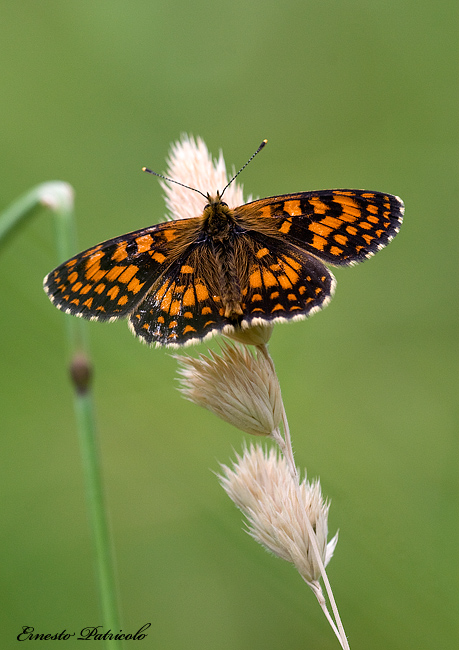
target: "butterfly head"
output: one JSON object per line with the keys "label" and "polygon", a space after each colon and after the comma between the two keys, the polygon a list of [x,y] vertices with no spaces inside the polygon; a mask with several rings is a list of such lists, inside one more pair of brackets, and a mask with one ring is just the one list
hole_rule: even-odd
{"label": "butterfly head", "polygon": [[222,240],[227,238],[229,234],[233,220],[231,213],[232,212],[226,203],[221,200],[221,195],[218,191],[215,196],[211,196],[208,192],[207,197],[208,202],[204,208],[203,214],[204,222],[204,229],[207,234],[214,238]]}

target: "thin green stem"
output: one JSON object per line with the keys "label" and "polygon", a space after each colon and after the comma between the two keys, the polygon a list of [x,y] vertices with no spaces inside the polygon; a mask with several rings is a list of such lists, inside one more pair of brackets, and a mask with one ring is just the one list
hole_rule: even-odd
{"label": "thin green stem", "polygon": [[[86,324],[80,319],[66,318],[68,346],[71,362],[70,367],[74,390],[74,401],[77,427],[79,438],[85,484],[88,515],[93,538],[98,587],[105,633],[110,629],[114,635],[120,630],[115,583],[114,562],[102,486],[101,468],[96,431],[92,393],[90,386],[91,370],[86,351],[87,347]],[[76,250],[76,243],[73,190],[69,184],[59,181],[54,181],[38,185],[15,201],[0,214],[0,244],[4,243],[8,236],[12,235],[42,207],[48,207],[54,214],[58,259],[64,260],[70,257]],[[106,648],[122,650],[123,644],[121,640],[106,640]]]}
{"label": "thin green stem", "polygon": [[[104,625],[104,632],[111,630],[114,635],[120,631],[116,593],[113,555],[104,499],[94,415],[92,395],[90,391],[77,392],[75,398],[75,408],[87,497],[88,512],[95,548],[96,566]],[[121,640],[106,640],[106,646],[112,648],[123,648]]]}

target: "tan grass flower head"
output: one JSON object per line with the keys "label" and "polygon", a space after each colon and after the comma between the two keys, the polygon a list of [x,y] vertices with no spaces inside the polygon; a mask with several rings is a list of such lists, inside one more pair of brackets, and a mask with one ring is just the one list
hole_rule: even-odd
{"label": "tan grass flower head", "polygon": [[306,582],[311,583],[319,580],[321,573],[316,561],[305,523],[305,517],[308,517],[316,536],[322,562],[325,567],[332,557],[337,541],[337,534],[327,545],[329,503],[323,499],[319,480],[310,483],[305,479],[296,487],[285,460],[273,449],[266,451],[259,445],[252,445],[244,450],[242,457],[238,455],[232,468],[222,465],[223,474],[218,477],[226,492],[247,518],[249,534],[269,551],[293,564]]}
{"label": "tan grass flower head", "polygon": [[[195,138],[184,133],[179,141],[173,144],[169,155],[166,175],[172,179],[196,189],[206,194],[216,195],[217,191],[222,191],[228,181],[226,167],[222,151],[217,159],[213,160],[203,140],[199,137]],[[168,212],[167,217],[171,219],[181,219],[199,216],[203,210],[206,200],[199,194],[176,184],[161,180],[161,185],[165,192],[165,199]],[[234,182],[225,191],[225,202],[232,208],[236,207],[252,200],[251,196],[244,202],[242,185]]]}
{"label": "tan grass flower head", "polygon": [[197,358],[185,356],[176,356],[180,366],[179,370],[181,385],[180,390],[187,399],[213,412],[219,417],[245,432],[254,435],[270,435],[279,425],[282,412],[282,404],[279,383],[270,363],[262,354],[237,345],[223,344],[220,355],[211,351],[208,357],[202,354]]}
{"label": "tan grass flower head", "polygon": [[258,346],[265,345],[268,343],[275,325],[271,323],[267,323],[265,324],[259,324],[244,328],[239,327],[234,329],[236,330],[232,333],[226,332],[225,336],[245,345],[251,345]]}

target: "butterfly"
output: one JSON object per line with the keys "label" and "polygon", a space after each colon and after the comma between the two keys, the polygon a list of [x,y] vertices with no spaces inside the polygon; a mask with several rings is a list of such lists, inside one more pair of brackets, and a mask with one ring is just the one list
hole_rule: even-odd
{"label": "butterfly", "polygon": [[387,245],[398,232],[403,219],[404,205],[400,198],[386,193],[360,190],[336,189],[293,193],[259,199],[231,209],[222,199],[223,192],[204,196],[207,202],[201,214],[194,217],[161,223],[105,241],[73,257],[48,274],[44,280],[44,288],[53,304],[64,312],[92,320],[109,321],[127,317],[131,331],[147,344],[176,347],[198,342],[217,333],[232,333],[239,328],[305,318],[324,307],[333,295],[336,280],[324,263],[339,266],[353,265],[365,260]]}

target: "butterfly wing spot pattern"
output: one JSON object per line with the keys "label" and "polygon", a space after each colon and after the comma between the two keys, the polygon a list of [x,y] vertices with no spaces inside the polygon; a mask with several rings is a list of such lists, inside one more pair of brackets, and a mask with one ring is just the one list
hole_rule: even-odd
{"label": "butterfly wing spot pattern", "polygon": [[146,343],[176,347],[198,342],[217,333],[227,333],[254,325],[302,319],[323,308],[334,293],[335,279],[324,263],[338,266],[355,264],[365,260],[387,245],[399,230],[403,218],[404,206],[398,197],[383,193],[357,190],[325,190],[268,197],[231,209],[217,196],[209,200],[200,216],[162,223],[109,240],[77,255],[55,269],[44,279],[44,288],[53,304],[66,313],[94,320],[113,320],[128,317],[131,331]]}

